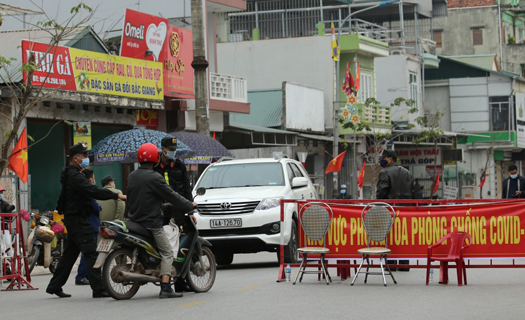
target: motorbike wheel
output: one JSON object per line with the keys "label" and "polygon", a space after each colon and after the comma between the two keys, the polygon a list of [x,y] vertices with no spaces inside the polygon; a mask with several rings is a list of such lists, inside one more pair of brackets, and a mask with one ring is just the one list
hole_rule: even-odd
{"label": "motorbike wheel", "polygon": [[35,267],[40,254],[40,246],[33,246],[32,252],[28,255],[29,273],[31,273],[34,268]]}
{"label": "motorbike wheel", "polygon": [[57,265],[58,267],[59,258],[54,257],[53,256],[52,261],[49,267],[49,271],[52,273],[54,273],[56,270]]}
{"label": "motorbike wheel", "polygon": [[109,254],[104,263],[102,271],[102,281],[105,288],[111,297],[117,300],[130,299],[136,294],[140,287],[140,284],[136,282],[115,282],[118,271],[128,271],[131,265],[132,259],[132,251],[122,248],[113,251]]}
{"label": "motorbike wheel", "polygon": [[214,256],[210,248],[206,246],[202,246],[203,257],[201,257],[203,262],[205,266],[205,272],[202,276],[195,273],[200,262],[195,252],[192,258],[190,267],[186,280],[191,289],[195,292],[198,293],[206,292],[210,290],[214,283],[216,275],[216,264]]}

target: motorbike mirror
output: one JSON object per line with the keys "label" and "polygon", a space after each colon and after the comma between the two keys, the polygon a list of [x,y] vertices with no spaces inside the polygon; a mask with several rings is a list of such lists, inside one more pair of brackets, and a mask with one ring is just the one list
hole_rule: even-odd
{"label": "motorbike mirror", "polygon": [[206,188],[202,187],[201,187],[197,189],[196,194],[200,196],[204,195],[206,192]]}

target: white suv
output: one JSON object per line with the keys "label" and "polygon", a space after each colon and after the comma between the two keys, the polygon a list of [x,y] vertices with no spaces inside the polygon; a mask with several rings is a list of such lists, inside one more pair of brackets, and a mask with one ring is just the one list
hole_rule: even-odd
{"label": "white suv", "polygon": [[[196,215],[200,235],[212,243],[217,263],[221,265],[231,264],[234,253],[254,253],[262,251],[279,252],[281,232],[280,217],[280,199],[317,199],[318,195],[307,173],[298,161],[287,158],[276,159],[268,158],[259,159],[225,160],[214,163],[207,167],[197,182],[194,191],[202,187],[206,188],[206,193],[202,196],[196,196],[195,200],[199,206]],[[288,203],[285,205],[284,242],[288,244],[285,248],[285,262],[297,262],[297,205]]]}

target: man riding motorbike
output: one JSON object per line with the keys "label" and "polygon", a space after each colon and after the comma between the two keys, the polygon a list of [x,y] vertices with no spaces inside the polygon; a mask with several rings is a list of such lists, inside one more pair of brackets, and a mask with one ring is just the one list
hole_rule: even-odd
{"label": "man riding motorbike", "polygon": [[161,209],[162,201],[166,201],[178,207],[186,212],[192,211],[198,204],[190,202],[169,187],[163,177],[152,169],[159,161],[159,152],[156,146],[150,143],[145,143],[138,149],[137,156],[141,166],[128,176],[128,193],[129,219],[143,225],[151,231],[161,257],[161,290],[159,296],[161,298],[167,298],[182,297],[182,294],[174,292],[170,286],[170,282],[171,270],[174,257],[169,241],[164,232],[163,225],[163,215]]}

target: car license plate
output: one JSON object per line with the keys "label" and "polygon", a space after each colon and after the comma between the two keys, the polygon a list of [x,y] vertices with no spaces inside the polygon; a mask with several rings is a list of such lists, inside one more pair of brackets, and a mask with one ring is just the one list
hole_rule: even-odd
{"label": "car license plate", "polygon": [[212,228],[231,227],[242,227],[242,219],[240,218],[236,218],[234,219],[214,219],[210,220],[210,227]]}
{"label": "car license plate", "polygon": [[98,244],[97,248],[97,252],[108,252],[110,251],[114,240],[110,239],[102,239]]}

